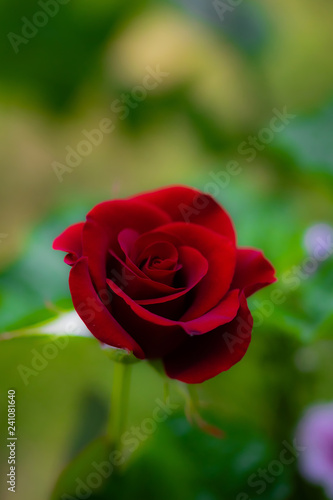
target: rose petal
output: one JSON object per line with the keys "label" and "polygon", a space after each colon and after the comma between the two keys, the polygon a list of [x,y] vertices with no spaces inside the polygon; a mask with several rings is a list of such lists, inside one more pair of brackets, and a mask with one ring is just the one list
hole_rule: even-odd
{"label": "rose petal", "polygon": [[180,288],[178,292],[157,298],[141,300],[137,300],[137,303],[143,306],[150,311],[155,314],[163,316],[169,319],[177,320],[184,314],[185,302],[191,291],[201,280],[206,275],[208,268],[207,260],[196,250],[190,247],[180,247],[178,251],[179,253],[179,259],[182,264],[181,268],[178,272],[179,276],[179,281],[184,284],[184,288]]}
{"label": "rose petal", "polygon": [[[137,267],[137,266],[133,261],[130,256],[137,239],[141,236],[139,233],[133,230],[129,229],[124,229],[119,233],[118,237],[118,241],[120,248],[122,252],[121,258],[119,260],[126,263],[126,266],[133,271],[134,274],[139,276],[145,279],[146,277],[145,273]],[[116,253],[112,250],[111,252]]]}
{"label": "rose petal", "polygon": [[155,207],[143,201],[125,200],[116,200],[100,203],[88,213],[83,232],[83,255],[88,257],[89,261],[89,270],[93,281],[98,288],[105,288],[106,278],[106,262],[108,255],[108,250],[111,249],[117,253],[121,252],[118,241],[118,235],[120,231],[126,228],[133,229],[139,233],[143,233],[151,230],[170,221],[170,217],[157,207]]}
{"label": "rose petal", "polygon": [[180,288],[176,288],[176,293],[175,293],[157,298],[141,300],[137,300],[138,303],[142,305],[164,303],[187,293],[195,287],[206,274],[208,270],[208,263],[207,261],[198,250],[190,247],[183,246],[179,248],[179,258],[182,263],[179,273],[182,276],[178,279],[184,286]]}
{"label": "rose petal", "polygon": [[163,283],[169,286],[172,286],[176,273],[181,267],[182,266],[177,266],[175,269],[171,270],[156,269],[152,268],[150,269],[145,266],[144,268],[143,268],[147,277],[156,282]]}
{"label": "rose petal", "polygon": [[172,223],[152,231],[151,234],[159,234],[162,239],[168,235],[182,242],[181,244],[195,248],[207,259],[209,266],[207,274],[196,287],[195,296],[191,305],[184,315],[183,320],[188,321],[201,316],[217,305],[228,291],[234,274],[236,258],[236,250],[234,244],[226,238],[206,228],[195,224],[177,223]]}
{"label": "rose petal", "polygon": [[136,265],[134,271],[129,266],[129,262],[124,263],[116,254],[111,251],[109,252],[113,260],[109,262],[107,276],[112,278],[113,281],[120,287],[125,290],[126,294],[135,300],[156,298],[170,295],[178,292],[184,289],[184,287],[178,288],[167,285],[167,284],[158,282],[151,279],[142,272],[143,276],[136,274]]}
{"label": "rose petal", "polygon": [[70,226],[64,231],[54,240],[52,248],[58,250],[68,252],[64,259],[65,263],[69,265],[73,265],[82,255],[82,234],[84,223],[85,222],[81,222]]}
{"label": "rose petal", "polygon": [[[81,257],[75,264],[71,270],[69,278],[69,285],[74,307],[81,318],[92,334],[102,342],[115,347],[133,351],[136,357],[143,359],[145,357],[141,348],[137,343],[119,324],[97,294],[91,280],[88,268],[87,258]],[[102,294],[107,296],[107,290],[104,289]]]}
{"label": "rose petal", "polygon": [[173,352],[164,357],[164,364],[166,372],[168,376],[186,383],[201,383],[227,370],[242,359],[246,352],[250,342],[253,322],[252,317],[248,309],[245,297],[242,295],[240,308],[236,318],[232,322],[222,326],[207,334],[189,338],[186,339],[184,343]]}
{"label": "rose petal", "polygon": [[[125,267],[133,273],[130,273],[146,280],[143,286],[146,289],[145,285],[147,285],[147,278],[157,282],[163,283],[168,286],[171,287],[174,276],[181,266],[177,265],[178,255],[177,249],[168,242],[159,241],[147,244],[143,249],[141,244],[138,248],[137,240],[141,241],[140,236],[137,232],[129,229],[125,229],[119,233],[118,240],[120,247],[123,253],[122,258],[118,258],[114,251],[110,251],[119,262],[123,262]],[[145,265],[141,270],[137,263],[139,263],[153,250],[164,246],[168,245],[170,250],[172,249],[171,255],[173,259],[169,259],[169,265],[170,269],[166,269],[161,265],[159,270],[157,267],[149,268]],[[142,294],[147,295],[147,291],[141,290],[136,285],[136,294],[142,298]],[[128,290],[129,296],[134,297],[133,293]],[[171,288],[169,292],[165,289],[165,293],[172,293]],[[143,234],[143,238],[146,234],[150,234],[150,232]]]}
{"label": "rose petal", "polygon": [[[179,258],[177,248],[169,242],[156,242],[148,246],[136,259],[138,264],[147,261],[141,269],[142,269],[146,276],[156,281],[162,282],[172,287],[175,274],[181,268],[177,264]],[[169,264],[166,269],[162,267],[164,266],[154,267],[150,261],[158,256],[161,257],[166,262],[168,260]]]}
{"label": "rose petal", "polygon": [[233,290],[228,292],[219,304],[214,308],[202,316],[192,320],[184,322],[183,317],[179,320],[186,326],[186,331],[192,335],[199,335],[207,333],[220,326],[229,322],[234,319],[238,312],[240,303],[239,298],[239,290]]}
{"label": "rose petal", "polygon": [[195,189],[183,186],[174,186],[145,193],[131,198],[133,200],[138,200],[147,202],[164,210],[170,217],[174,221],[195,223],[206,227],[230,239],[235,243],[235,232],[230,218],[226,211],[209,195],[201,192]]}
{"label": "rose petal", "polygon": [[[117,306],[114,310],[115,317],[120,320],[123,327],[124,325],[123,320],[129,320],[125,323],[130,326],[130,334],[135,336],[138,329],[137,320],[143,320],[155,327],[163,327],[164,332],[176,326],[181,328],[189,336],[205,334],[225,323],[229,322],[236,316],[239,306],[238,291],[235,290],[229,293],[218,306],[199,318],[190,321],[172,320],[160,315],[155,314],[150,311],[131,298],[111,280],[107,280],[108,285],[114,294],[114,298],[118,297]],[[120,313],[120,303],[122,312]]]}
{"label": "rose petal", "polygon": [[264,256],[262,252],[258,250],[250,248],[239,248],[237,251],[237,257],[235,273],[231,286],[231,288],[236,288],[244,290],[245,296],[247,297],[264,287],[276,281],[275,272],[274,268]]}
{"label": "rose petal", "polygon": [[175,264],[178,262],[178,254],[177,250],[175,246],[169,242],[158,241],[148,246],[142,251],[140,255],[136,257],[137,262],[141,262],[150,258],[154,257],[158,257],[162,260],[169,260]]}
{"label": "rose petal", "polygon": [[107,280],[111,290],[113,291],[113,309],[116,320],[120,320],[122,326],[141,346],[147,358],[157,358],[162,356],[176,348],[184,339],[186,334],[176,322],[167,319],[153,314],[138,304],[126,294],[111,280]]}

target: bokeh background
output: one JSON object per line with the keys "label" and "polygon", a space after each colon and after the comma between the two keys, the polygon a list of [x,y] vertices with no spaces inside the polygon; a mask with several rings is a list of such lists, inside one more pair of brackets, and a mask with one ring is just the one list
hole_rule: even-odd
{"label": "bokeh background", "polygon": [[[184,416],[183,399],[175,385],[171,395],[180,407],[133,452],[121,473],[113,474],[102,492],[94,490],[89,499],[126,499],[247,500],[326,499],[322,489],[301,478],[296,459],[268,482],[263,493],[249,483],[249,477],[278,458],[286,440],[292,446],[297,423],[309,405],[333,400],[332,243],[325,259],[310,269],[309,259],[319,238],[332,242],[333,206],[333,30],[333,4],[331,0],[252,0],[216,2],[200,0],[143,0],[129,3],[118,0],[76,0],[39,3],[33,0],[0,0],[1,47],[0,120],[1,137],[0,328],[5,333],[56,316],[57,311],[72,308],[67,283],[68,272],[61,255],[51,250],[52,239],[69,224],[82,220],[89,209],[98,202],[172,184],[186,184],[205,190],[213,189],[234,220],[240,244],[262,248],[275,267],[280,281],[251,300],[251,307],[263,321],[258,321],[247,356],[239,365],[198,387],[203,418],[225,430],[226,438],[219,440],[190,425]],[[0,342],[1,429],[6,429],[6,392],[13,387],[17,392],[18,461],[16,498],[20,500],[64,500],[62,493],[74,494],[56,481],[65,468],[69,483],[84,474],[101,450],[85,447],[104,434],[109,411],[113,364],[93,339],[70,338],[69,343],[24,383],[19,367],[32,365],[50,339],[46,336],[28,337]],[[134,365],[128,426],[139,425],[156,408],[156,398],[163,398],[163,378],[146,363]],[[69,147],[76,152],[86,132],[97,128],[103,119],[111,119],[115,128],[59,178],[59,164],[65,165]],[[0,497],[10,498],[4,479],[7,472],[5,437],[1,431],[0,464]],[[143,84],[147,74],[158,67],[165,75],[145,96],[134,88]],[[277,112],[289,114],[278,131],[266,132]],[[272,290],[282,290],[283,303],[271,305]],[[132,98],[126,112],[118,107],[124,95]],[[225,172],[230,161],[238,165],[236,176]],[[252,137],[260,137],[255,146],[247,146]],[[79,452],[83,463],[75,461]]]}

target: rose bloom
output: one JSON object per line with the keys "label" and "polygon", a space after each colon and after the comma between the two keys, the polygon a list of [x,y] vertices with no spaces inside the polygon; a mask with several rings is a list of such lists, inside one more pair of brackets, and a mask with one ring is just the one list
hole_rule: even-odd
{"label": "rose bloom", "polygon": [[297,432],[297,441],[306,448],[299,458],[299,464],[302,475],[309,481],[324,487],[328,498],[333,499],[333,403],[329,403],[315,406],[309,409],[299,424]]}
{"label": "rose bloom", "polygon": [[167,376],[189,383],[200,383],[230,368],[244,356],[250,342],[253,322],[246,300],[252,293],[275,281],[274,269],[259,250],[248,248],[237,248],[233,225],[227,212],[208,195],[187,187],[176,186],[153,191],[122,200],[107,201],[99,204],[88,213],[86,221],[71,226],[55,239],[53,248],[67,252],[65,262],[72,267],[69,278],[70,291],[75,309],[92,334],[103,343],[132,352],[139,359],[162,359]]}

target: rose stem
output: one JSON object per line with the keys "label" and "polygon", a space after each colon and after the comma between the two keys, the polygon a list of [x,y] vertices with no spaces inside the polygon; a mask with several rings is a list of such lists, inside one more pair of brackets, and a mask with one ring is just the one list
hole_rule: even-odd
{"label": "rose stem", "polygon": [[118,362],[114,362],[113,382],[111,398],[111,406],[108,433],[109,440],[114,449],[121,451],[121,437],[126,425],[126,419],[127,415],[130,391],[131,373],[131,365],[129,364]]}

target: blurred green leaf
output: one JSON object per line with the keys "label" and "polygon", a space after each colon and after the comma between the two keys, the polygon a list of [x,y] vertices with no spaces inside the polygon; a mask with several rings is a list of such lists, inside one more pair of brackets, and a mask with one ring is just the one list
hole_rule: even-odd
{"label": "blurred green leaf", "polygon": [[110,475],[113,467],[110,462],[109,458],[110,448],[105,438],[99,438],[90,444],[70,462],[61,474],[52,493],[50,500],[75,500],[81,497],[91,497],[92,493],[96,493],[104,483],[104,469],[101,474],[99,467],[93,466],[102,462],[110,465]]}
{"label": "blurred green leaf", "polygon": [[320,174],[332,183],[333,177],[333,143],[331,133],[333,126],[333,106],[331,105],[321,109],[311,115],[299,115],[278,135],[277,140],[278,147],[283,148],[294,160],[297,164],[300,172]]}
{"label": "blurred green leaf", "polygon": [[[261,52],[270,35],[268,27],[268,21],[265,10],[258,4],[244,0],[235,4],[231,2],[219,0],[208,2],[201,0],[172,0],[173,3],[183,8],[187,13],[208,24],[223,35],[228,37],[246,56],[258,56]],[[169,4],[171,0],[166,0]]]}
{"label": "blurred green leaf", "polygon": [[146,2],[134,5],[129,9],[119,0],[98,0],[92,9],[88,1],[77,2],[73,1],[63,4],[54,3],[59,7],[57,15],[46,15],[47,21],[45,25],[37,28],[34,21],[37,12],[44,12],[37,1],[31,0],[9,2],[5,0],[0,3],[0,17],[2,21],[3,30],[6,34],[13,33],[22,37],[27,30],[30,34],[25,43],[19,43],[15,51],[6,35],[6,43],[1,44],[0,55],[3,65],[2,77],[9,87],[15,88],[22,97],[27,93],[39,103],[57,112],[67,109],[73,102],[81,85],[101,71],[103,53],[109,37],[115,34],[120,24],[142,9]]}
{"label": "blurred green leaf", "polygon": [[13,264],[0,275],[0,331],[17,329],[32,325],[54,317],[62,310],[67,310],[73,308],[69,293],[68,282],[69,269],[63,262],[63,254],[52,249],[53,239],[70,224],[84,217],[85,211],[78,215],[79,209],[75,208],[66,213],[60,213],[56,216],[49,217],[32,232],[26,245],[25,252],[19,260]]}

